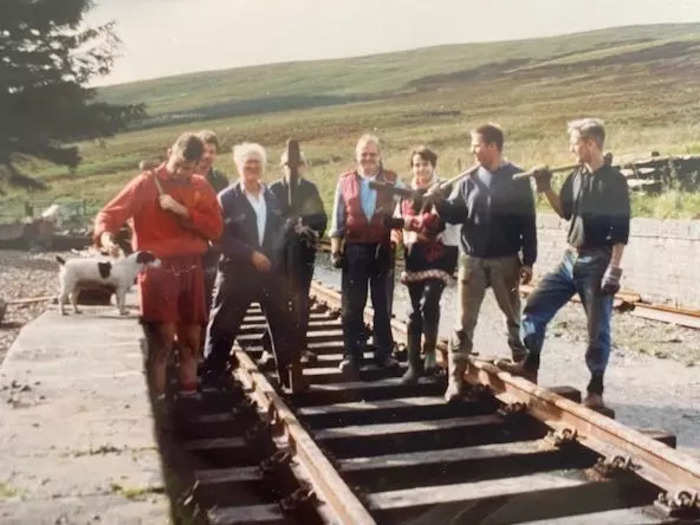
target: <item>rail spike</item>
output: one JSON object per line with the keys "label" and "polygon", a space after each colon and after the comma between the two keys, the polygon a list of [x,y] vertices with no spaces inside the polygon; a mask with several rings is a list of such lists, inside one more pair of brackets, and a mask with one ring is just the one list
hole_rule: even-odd
{"label": "rail spike", "polygon": [[640,468],[639,465],[635,464],[631,456],[616,455],[608,458],[599,458],[593,468],[598,474],[605,478],[609,478],[626,473],[631,473]]}
{"label": "rail spike", "polygon": [[574,444],[577,440],[578,436],[578,430],[567,427],[556,430],[550,430],[545,439],[547,442],[558,448],[560,448]]}
{"label": "rail spike", "polygon": [[281,499],[279,502],[280,507],[285,514],[293,513],[299,510],[301,506],[308,505],[314,506],[319,502],[314,491],[310,484],[302,483],[301,486],[289,495]]}
{"label": "rail spike", "polygon": [[528,406],[526,402],[516,401],[515,402],[507,403],[500,407],[497,412],[502,416],[506,418],[511,418],[526,414]]}
{"label": "rail spike", "polygon": [[269,457],[261,461],[259,465],[260,469],[264,474],[273,475],[277,473],[279,469],[289,464],[292,458],[290,452],[285,450],[278,450]]}
{"label": "rail spike", "polygon": [[654,504],[657,509],[658,509],[666,516],[674,518],[693,519],[700,519],[700,494],[696,491],[686,489],[682,489],[672,494],[660,492]]}

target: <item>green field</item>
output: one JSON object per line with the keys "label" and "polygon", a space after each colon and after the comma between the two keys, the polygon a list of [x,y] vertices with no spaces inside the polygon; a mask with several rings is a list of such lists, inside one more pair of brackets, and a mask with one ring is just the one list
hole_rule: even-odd
{"label": "green field", "polygon": [[[700,23],[618,28],[547,38],[518,41],[444,46],[347,59],[285,63],[176,76],[103,88],[99,97],[114,103],[145,103],[150,117],[137,128],[102,142],[80,143],[83,163],[74,171],[23,158],[19,167],[50,184],[47,191],[30,195],[12,189],[0,202],[5,214],[26,199],[85,199],[91,209],[97,208],[134,175],[140,159],[158,157],[182,130],[215,129],[224,145],[218,165],[235,178],[230,146],[244,140],[260,142],[268,148],[267,179],[278,177],[277,159],[288,136],[299,139],[312,165],[310,178],[317,182],[328,205],[338,173],[352,165],[354,142],[365,130],[377,133],[383,141],[384,164],[407,178],[408,154],[414,145],[427,143],[439,153],[438,169],[446,177],[472,162],[468,147],[468,129],[484,122],[498,122],[506,132],[506,157],[524,167],[542,163],[553,165],[571,162],[565,131],[566,121],[586,115],[606,119],[609,137],[606,148],[618,158],[645,157],[654,149],[664,154],[700,154]],[[681,218],[700,218],[700,194],[671,190],[658,197],[633,196],[634,215]]]}

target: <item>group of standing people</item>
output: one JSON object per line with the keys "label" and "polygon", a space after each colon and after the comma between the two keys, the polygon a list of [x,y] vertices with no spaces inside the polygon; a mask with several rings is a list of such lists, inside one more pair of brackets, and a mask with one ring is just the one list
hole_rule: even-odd
{"label": "group of standing people", "polygon": [[[511,359],[498,363],[503,369],[536,382],[546,325],[575,292],[580,295],[587,318],[589,342],[585,360],[591,373],[585,404],[593,408],[602,408],[603,379],[610,348],[610,319],[614,292],[619,288],[621,255],[629,234],[629,198],[625,178],[605,161],[602,153],[605,136],[603,123],[593,118],[569,123],[570,149],[579,163],[557,193],[551,187],[552,173],[544,169],[533,172],[536,185],[558,215],[570,221],[568,248],[558,268],[544,277],[521,311],[519,284],[531,281],[538,252],[534,198],[528,179],[514,176],[523,170],[504,159],[504,132],[490,123],[471,131],[471,149],[477,164],[451,187],[437,176],[437,153],[423,145],[410,152],[411,183],[408,187],[383,165],[379,138],[367,133],[356,142],[356,166],[338,177],[330,228],[331,262],[342,271],[342,318],[344,353],[339,369],[348,380],[359,380],[368,349],[377,368],[397,368],[391,324],[396,246],[404,245],[405,269],[401,276],[410,298],[407,342],[408,366],[400,381],[414,384],[421,376],[439,371],[436,354],[441,294],[458,266],[458,317],[446,358],[448,371],[447,402],[461,397],[479,311],[486,290],[490,286],[506,320]],[[233,155],[240,178],[234,185],[212,167],[219,146],[214,133],[183,134],[168,151],[167,161],[133,179],[96,217],[95,241],[111,251],[115,234],[127,219],[133,219],[134,249],[152,251],[163,263],[139,276],[142,322],[152,348],[150,378],[157,397],[165,392],[165,367],[176,337],[179,345],[181,389],[188,393],[197,389],[196,367],[202,327],[206,323],[202,383],[219,386],[226,382],[232,362],[231,350],[250,302],[259,302],[268,322],[271,344],[281,384],[294,392],[305,387],[300,365],[309,319],[308,293],[314,268],[317,240],[324,234],[327,219],[316,185],[300,176],[295,183],[286,154],[281,157],[282,178],[269,186],[261,182],[267,160],[264,147],[248,142],[234,146]],[[363,315],[369,294],[373,306],[372,344],[370,349]],[[296,184],[294,202],[289,201],[290,183]],[[404,189],[400,199],[392,188]],[[302,153],[300,170],[307,165]]]}

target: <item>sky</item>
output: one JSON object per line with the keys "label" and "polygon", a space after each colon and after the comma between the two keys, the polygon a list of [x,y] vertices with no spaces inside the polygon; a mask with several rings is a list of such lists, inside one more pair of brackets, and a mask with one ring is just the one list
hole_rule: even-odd
{"label": "sky", "polygon": [[276,62],[355,56],[436,45],[542,37],[626,25],[661,23],[700,22],[700,0],[341,0],[95,0],[96,5],[87,15],[85,21],[89,26],[115,20],[117,34],[123,42],[115,66],[109,75],[96,80],[93,85],[104,85],[199,71]]}

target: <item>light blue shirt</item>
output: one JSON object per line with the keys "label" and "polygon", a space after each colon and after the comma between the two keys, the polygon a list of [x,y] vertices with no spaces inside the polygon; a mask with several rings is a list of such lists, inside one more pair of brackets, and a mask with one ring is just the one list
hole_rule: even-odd
{"label": "light blue shirt", "polygon": [[[345,232],[345,224],[346,220],[345,211],[345,205],[342,193],[340,181],[336,188],[330,233],[330,237],[343,237]],[[360,200],[362,210],[369,222],[376,210],[377,191],[370,188],[369,183],[376,180],[376,175],[372,177],[366,177],[360,176]],[[395,184],[396,187],[405,188],[405,186],[401,181],[397,180]],[[398,202],[398,197],[394,199]]]}

